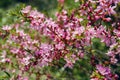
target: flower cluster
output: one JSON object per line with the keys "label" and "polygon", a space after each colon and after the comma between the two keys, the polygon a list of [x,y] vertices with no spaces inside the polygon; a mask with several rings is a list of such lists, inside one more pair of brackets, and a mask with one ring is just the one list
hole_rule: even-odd
{"label": "flower cluster", "polygon": [[117,75],[112,73],[110,68],[109,67],[105,67],[102,65],[96,65],[96,70],[92,75],[92,76],[91,80],[115,80],[119,77]]}
{"label": "flower cluster", "polygon": [[[64,68],[68,67],[72,69],[73,68],[75,63],[86,56],[91,60],[93,56],[98,59],[98,63],[94,61],[95,66],[91,65],[92,66],[96,69],[92,75],[91,80],[117,80],[118,78],[117,74],[113,74],[111,68],[110,68],[106,66],[111,66],[112,63],[117,64],[117,61],[119,61],[117,57],[119,55],[120,51],[119,52],[120,44],[119,46],[120,34],[119,29],[114,28],[117,24],[120,28],[120,26],[119,22],[113,21],[112,22],[112,17],[113,15],[113,18],[116,13],[115,9],[120,1],[120,0],[87,0],[89,1],[84,1],[79,8],[68,13],[68,11],[64,9],[63,8],[61,12],[56,12],[56,19],[49,18],[42,13],[41,13],[36,10],[32,9],[32,7],[28,6],[22,9],[21,12],[22,16],[21,21],[22,21],[19,25],[3,26],[2,30],[10,34],[7,36],[6,44],[2,46],[3,52],[2,57],[1,55],[2,59],[0,62],[7,62],[13,65],[15,61],[22,73],[20,75],[23,73],[30,70],[31,68],[36,69],[42,68],[46,66],[53,66],[54,62],[56,62],[62,59],[67,63],[65,65],[64,63]],[[94,50],[93,45],[93,38],[97,38],[101,40],[101,43],[104,43],[109,49],[107,54],[106,57],[109,57],[111,62],[105,66],[101,65],[100,64],[100,63],[104,64],[103,61],[100,61]],[[10,51],[8,56],[11,55],[17,59],[13,60],[10,58],[12,57],[6,58],[7,52],[4,50],[7,49],[7,51]],[[64,0],[58,0],[59,3],[63,5],[64,4]],[[29,24],[26,28],[25,24],[27,21]],[[110,26],[106,25],[106,24],[111,22]],[[21,79],[18,80],[26,80],[28,79],[23,79],[19,76]],[[44,41],[41,39],[45,38],[45,40]],[[75,0],[77,4],[77,2],[79,1]],[[28,30],[27,32],[25,31]]]}

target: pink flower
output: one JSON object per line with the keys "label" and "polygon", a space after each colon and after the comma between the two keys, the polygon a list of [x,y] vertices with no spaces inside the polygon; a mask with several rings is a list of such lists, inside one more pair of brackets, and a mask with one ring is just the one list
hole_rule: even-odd
{"label": "pink flower", "polygon": [[23,80],[29,80],[28,77],[24,77],[26,78],[23,78]]}
{"label": "pink flower", "polygon": [[85,28],[82,26],[80,27],[75,28],[74,32],[73,30],[73,34],[72,37],[74,38],[78,35],[79,36],[84,32]]}
{"label": "pink flower", "polygon": [[110,68],[102,66],[103,65],[98,65],[96,66],[97,70],[102,74],[100,75],[108,75],[110,72],[111,71]]}
{"label": "pink flower", "polygon": [[44,18],[44,15],[39,12],[36,10],[31,10],[29,14],[29,17],[32,18],[36,19],[43,18]]}
{"label": "pink flower", "polygon": [[111,20],[111,18],[107,17],[109,18],[103,18],[104,21],[110,22]]}
{"label": "pink flower", "polygon": [[111,37],[107,36],[109,37],[104,37],[101,42],[105,42],[107,46],[111,46],[110,45],[115,43],[116,41],[117,40],[113,37]]}
{"label": "pink flower", "polygon": [[84,57],[84,53],[80,51],[79,50],[78,55],[81,59],[82,58]]}
{"label": "pink flower", "polygon": [[71,61],[67,61],[67,62],[64,67],[64,68],[68,67],[72,69],[73,67],[73,63]]}
{"label": "pink flower", "polygon": [[115,58],[113,57],[109,60],[111,60],[111,63],[116,64],[118,60]]}
{"label": "pink flower", "polygon": [[92,80],[99,80],[99,78],[91,78],[93,79],[89,79]]}
{"label": "pink flower", "polygon": [[59,43],[55,45],[56,48],[60,50],[60,49],[64,49],[65,45],[63,42],[59,42]]}
{"label": "pink flower", "polygon": [[19,53],[19,49],[15,48],[12,48],[10,51],[15,54]]}
{"label": "pink flower", "polygon": [[72,55],[68,57],[69,56],[65,56],[65,59],[64,60],[66,61],[66,65],[65,63],[64,68],[68,67],[72,69],[74,65],[74,64],[76,61],[77,60],[78,60],[77,56],[73,54]]}
{"label": "pink flower", "polygon": [[120,31],[116,29],[115,28],[113,32],[119,37],[120,37]]}
{"label": "pink flower", "polygon": [[3,30],[7,31],[12,29],[12,27],[7,25],[5,26],[3,26],[2,29]]}
{"label": "pink flower", "polygon": [[22,13],[27,14],[30,12],[31,8],[31,6],[25,6],[27,7],[23,8],[23,10],[21,10]]}
{"label": "pink flower", "polygon": [[38,65],[42,67],[47,66],[48,66],[51,61],[52,63],[53,58],[54,54],[53,56],[52,50],[52,46],[48,44],[44,44],[46,43],[42,44],[41,43],[40,50],[36,51],[35,54],[38,59],[39,57],[38,62],[39,62]]}
{"label": "pink flower", "polygon": [[22,59],[21,58],[21,62],[25,65],[27,65],[31,62],[29,60],[32,58],[28,56],[29,57],[26,57]]}

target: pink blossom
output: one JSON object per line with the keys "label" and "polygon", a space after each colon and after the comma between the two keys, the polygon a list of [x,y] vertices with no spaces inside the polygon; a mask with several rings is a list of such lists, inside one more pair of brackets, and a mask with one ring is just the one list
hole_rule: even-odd
{"label": "pink blossom", "polygon": [[64,67],[64,68],[68,67],[72,69],[73,67],[73,63],[71,61],[67,61],[67,62]]}
{"label": "pink blossom", "polygon": [[2,29],[3,30],[7,31],[12,29],[12,27],[7,25],[5,26],[3,26]]}
{"label": "pink blossom", "polygon": [[111,60],[111,63],[116,64],[118,60],[115,58],[113,57],[109,60]]}
{"label": "pink blossom", "polygon": [[93,79],[89,79],[92,80],[99,80],[99,78],[91,78]]}
{"label": "pink blossom", "polygon": [[61,50],[59,49],[64,49],[65,45],[63,42],[59,42],[59,43],[55,45],[57,49],[58,49]]}
{"label": "pink blossom", "polygon": [[82,58],[84,57],[84,53],[80,51],[79,50],[78,55],[81,59]]}
{"label": "pink blossom", "polygon": [[21,10],[22,13],[27,14],[30,12],[31,8],[31,6],[26,6],[25,8]]}
{"label": "pink blossom", "polygon": [[96,66],[97,70],[102,74],[100,75],[108,75],[110,72],[111,71],[110,68],[102,66],[103,65],[98,65]]}

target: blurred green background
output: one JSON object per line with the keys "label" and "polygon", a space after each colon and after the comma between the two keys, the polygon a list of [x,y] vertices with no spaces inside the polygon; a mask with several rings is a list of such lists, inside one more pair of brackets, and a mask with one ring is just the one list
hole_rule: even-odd
{"label": "blurred green background", "polygon": [[[13,21],[14,17],[13,15],[11,19],[11,16],[8,14],[10,10],[14,9],[20,5],[23,4],[27,5],[31,5],[33,7],[38,9],[39,11],[44,12],[47,14],[47,12],[48,12],[52,13],[57,7],[57,0],[0,0],[0,26],[7,24],[9,24],[13,22],[12,19]],[[50,13],[49,15],[51,15]]]}
{"label": "blurred green background", "polygon": [[[46,15],[54,18],[55,12],[61,8],[57,6],[59,6],[59,5],[57,1],[58,0],[0,0],[0,26],[5,25],[9,23],[9,24],[12,23],[13,23],[14,16],[13,15],[11,19],[11,16],[8,14],[10,10],[14,9],[18,6],[22,4],[29,5],[30,5]],[[65,8],[70,10],[77,7],[79,4],[78,3],[74,3],[74,0],[65,0],[65,7],[64,5]]]}

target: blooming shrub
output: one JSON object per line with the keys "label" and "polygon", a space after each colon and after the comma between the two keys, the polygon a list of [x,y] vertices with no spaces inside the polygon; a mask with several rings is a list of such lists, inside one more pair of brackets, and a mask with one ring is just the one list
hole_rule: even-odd
{"label": "blooming shrub", "polygon": [[[84,60],[85,59],[89,60],[89,63],[92,68],[89,75],[91,79],[92,80],[118,80],[120,76],[118,75],[120,75],[117,71],[113,66],[117,66],[117,68],[119,67],[120,57],[120,53],[119,49],[120,47],[119,43],[120,35],[119,31],[120,23],[119,19],[117,20],[113,20],[116,19],[117,12],[115,10],[117,7],[120,0],[91,0],[81,1],[75,0],[75,4],[79,2],[80,4],[79,8],[74,9],[70,12],[69,12],[65,9],[64,8],[64,0],[58,0],[59,3],[62,8],[62,10],[57,12],[55,16],[57,17],[55,19],[48,17],[42,13],[37,11],[36,9],[32,9],[32,7],[31,6],[27,6],[23,8],[20,12],[20,18],[19,22],[17,22],[11,25],[3,26],[1,30],[2,31],[1,36],[2,40],[4,40],[4,44],[1,47],[1,54],[0,58],[1,70],[5,70],[7,74],[11,73],[12,75],[11,79],[16,80],[30,80],[29,76],[36,72],[36,80],[40,79],[42,74],[38,71],[47,66],[57,66],[61,60],[62,58],[64,62],[63,68],[64,69],[68,68],[73,69],[75,64],[80,60]],[[104,44],[107,49],[107,52],[97,50],[94,46],[94,42],[96,38],[100,40],[99,44]],[[45,73],[42,75],[45,75],[47,80],[51,79],[55,79],[49,74]]]}

